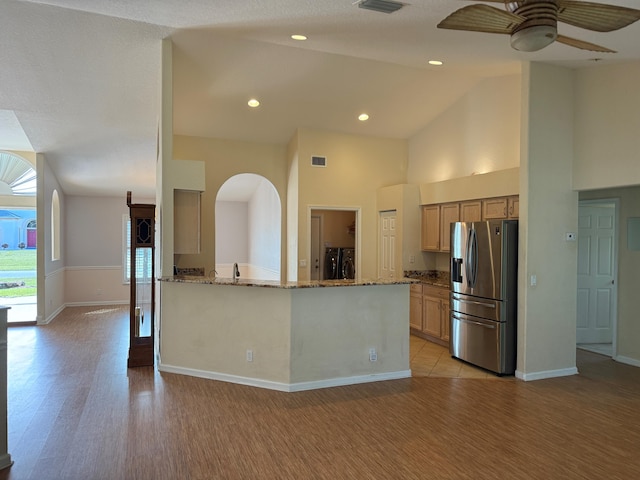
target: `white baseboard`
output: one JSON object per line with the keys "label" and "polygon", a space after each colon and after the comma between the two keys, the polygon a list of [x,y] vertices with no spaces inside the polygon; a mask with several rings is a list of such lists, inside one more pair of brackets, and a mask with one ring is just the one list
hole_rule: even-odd
{"label": "white baseboard", "polygon": [[640,360],[628,357],[618,355],[613,358],[613,359],[618,362],[637,367],[640,367]]}
{"label": "white baseboard", "polygon": [[163,364],[159,361],[158,366],[158,370],[162,372],[172,373],[197,377],[262,388],[286,392],[296,392],[308,390],[334,387],[373,382],[406,378],[411,377],[411,371],[407,370],[349,377],[336,378],[316,381],[295,383],[291,384],[260,379],[226,374],[187,368]]}
{"label": "white baseboard", "polygon": [[571,368],[561,369],[527,373],[521,372],[523,371],[516,370],[515,374],[516,378],[526,381],[531,381],[551,378],[567,376],[579,374],[576,367]]}
{"label": "white baseboard", "polygon": [[42,319],[41,317],[37,317],[37,325],[45,325],[50,323],[57,315],[63,311],[66,306],[64,304],[59,307],[51,314],[43,320]]}

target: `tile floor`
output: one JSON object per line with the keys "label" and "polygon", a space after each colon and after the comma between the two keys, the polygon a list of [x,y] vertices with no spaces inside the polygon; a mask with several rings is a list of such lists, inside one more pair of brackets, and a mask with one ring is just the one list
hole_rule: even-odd
{"label": "tile floor", "polygon": [[451,357],[447,348],[428,341],[416,336],[410,335],[410,366],[413,377],[436,377],[459,378],[479,378],[488,379],[511,378],[513,377],[499,377],[494,374],[472,366]]}

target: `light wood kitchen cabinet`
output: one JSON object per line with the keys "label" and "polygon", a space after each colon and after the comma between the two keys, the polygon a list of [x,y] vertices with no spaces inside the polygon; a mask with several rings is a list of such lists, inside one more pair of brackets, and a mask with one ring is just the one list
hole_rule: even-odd
{"label": "light wood kitchen cabinet", "polygon": [[506,197],[496,198],[486,199],[482,201],[483,209],[482,216],[483,220],[502,219],[507,218],[508,208],[508,201]]}
{"label": "light wood kitchen cabinet", "polygon": [[466,222],[499,219],[517,219],[519,215],[519,196],[511,196],[442,204],[428,205],[422,206],[421,247],[423,251],[450,252],[450,223],[461,221]]}
{"label": "light wood kitchen cabinet", "polygon": [[200,253],[200,200],[201,196],[199,191],[174,190],[174,254],[195,254]]}
{"label": "light wood kitchen cabinet", "polygon": [[440,230],[439,234],[440,238],[440,251],[446,252],[450,252],[450,224],[460,220],[460,203],[452,203],[450,204],[444,204],[440,206]]}
{"label": "light wood kitchen cabinet", "polygon": [[513,196],[509,197],[505,197],[486,199],[482,201],[483,207],[483,220],[500,219],[517,219],[519,216],[519,196]]}
{"label": "light wood kitchen cabinet", "polygon": [[519,196],[515,196],[513,197],[509,197],[508,200],[508,218],[512,219],[516,219],[519,218]]}
{"label": "light wood kitchen cabinet", "polygon": [[410,287],[410,327],[421,332],[422,328],[422,284],[412,284]]}
{"label": "light wood kitchen cabinet", "polygon": [[479,201],[474,201],[464,202],[460,203],[460,222],[467,222],[482,221],[482,201],[478,200]]}
{"label": "light wood kitchen cabinet", "polygon": [[445,288],[428,285],[422,285],[421,303],[418,299],[417,290],[412,290],[410,296],[410,325],[412,333],[435,343],[448,346],[450,330],[449,307],[449,290]]}
{"label": "light wood kitchen cabinet", "polygon": [[440,247],[440,205],[428,205],[422,207],[421,243],[422,250],[431,251],[439,251]]}

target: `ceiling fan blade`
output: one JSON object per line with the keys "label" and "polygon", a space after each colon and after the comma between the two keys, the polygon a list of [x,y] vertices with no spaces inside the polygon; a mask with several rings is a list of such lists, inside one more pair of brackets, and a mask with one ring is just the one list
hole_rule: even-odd
{"label": "ceiling fan blade", "polygon": [[438,28],[505,34],[510,34],[516,26],[523,22],[525,19],[518,15],[486,5],[471,5],[462,8],[452,13],[437,25]]}
{"label": "ceiling fan blade", "polygon": [[640,10],[620,6],[571,0],[558,0],[558,20],[574,26],[594,31],[603,32],[613,31],[627,26],[640,19]]}
{"label": "ceiling fan blade", "polygon": [[556,41],[564,44],[570,46],[585,50],[608,53],[617,53],[616,51],[588,42],[576,39],[562,35],[557,35]]}

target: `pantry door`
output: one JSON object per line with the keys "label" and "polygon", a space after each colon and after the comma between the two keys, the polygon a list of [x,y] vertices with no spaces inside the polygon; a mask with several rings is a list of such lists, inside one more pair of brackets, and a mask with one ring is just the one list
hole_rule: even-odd
{"label": "pantry door", "polygon": [[378,273],[379,278],[397,278],[396,258],[396,210],[391,211],[384,211],[380,212],[379,225],[379,250]]}

